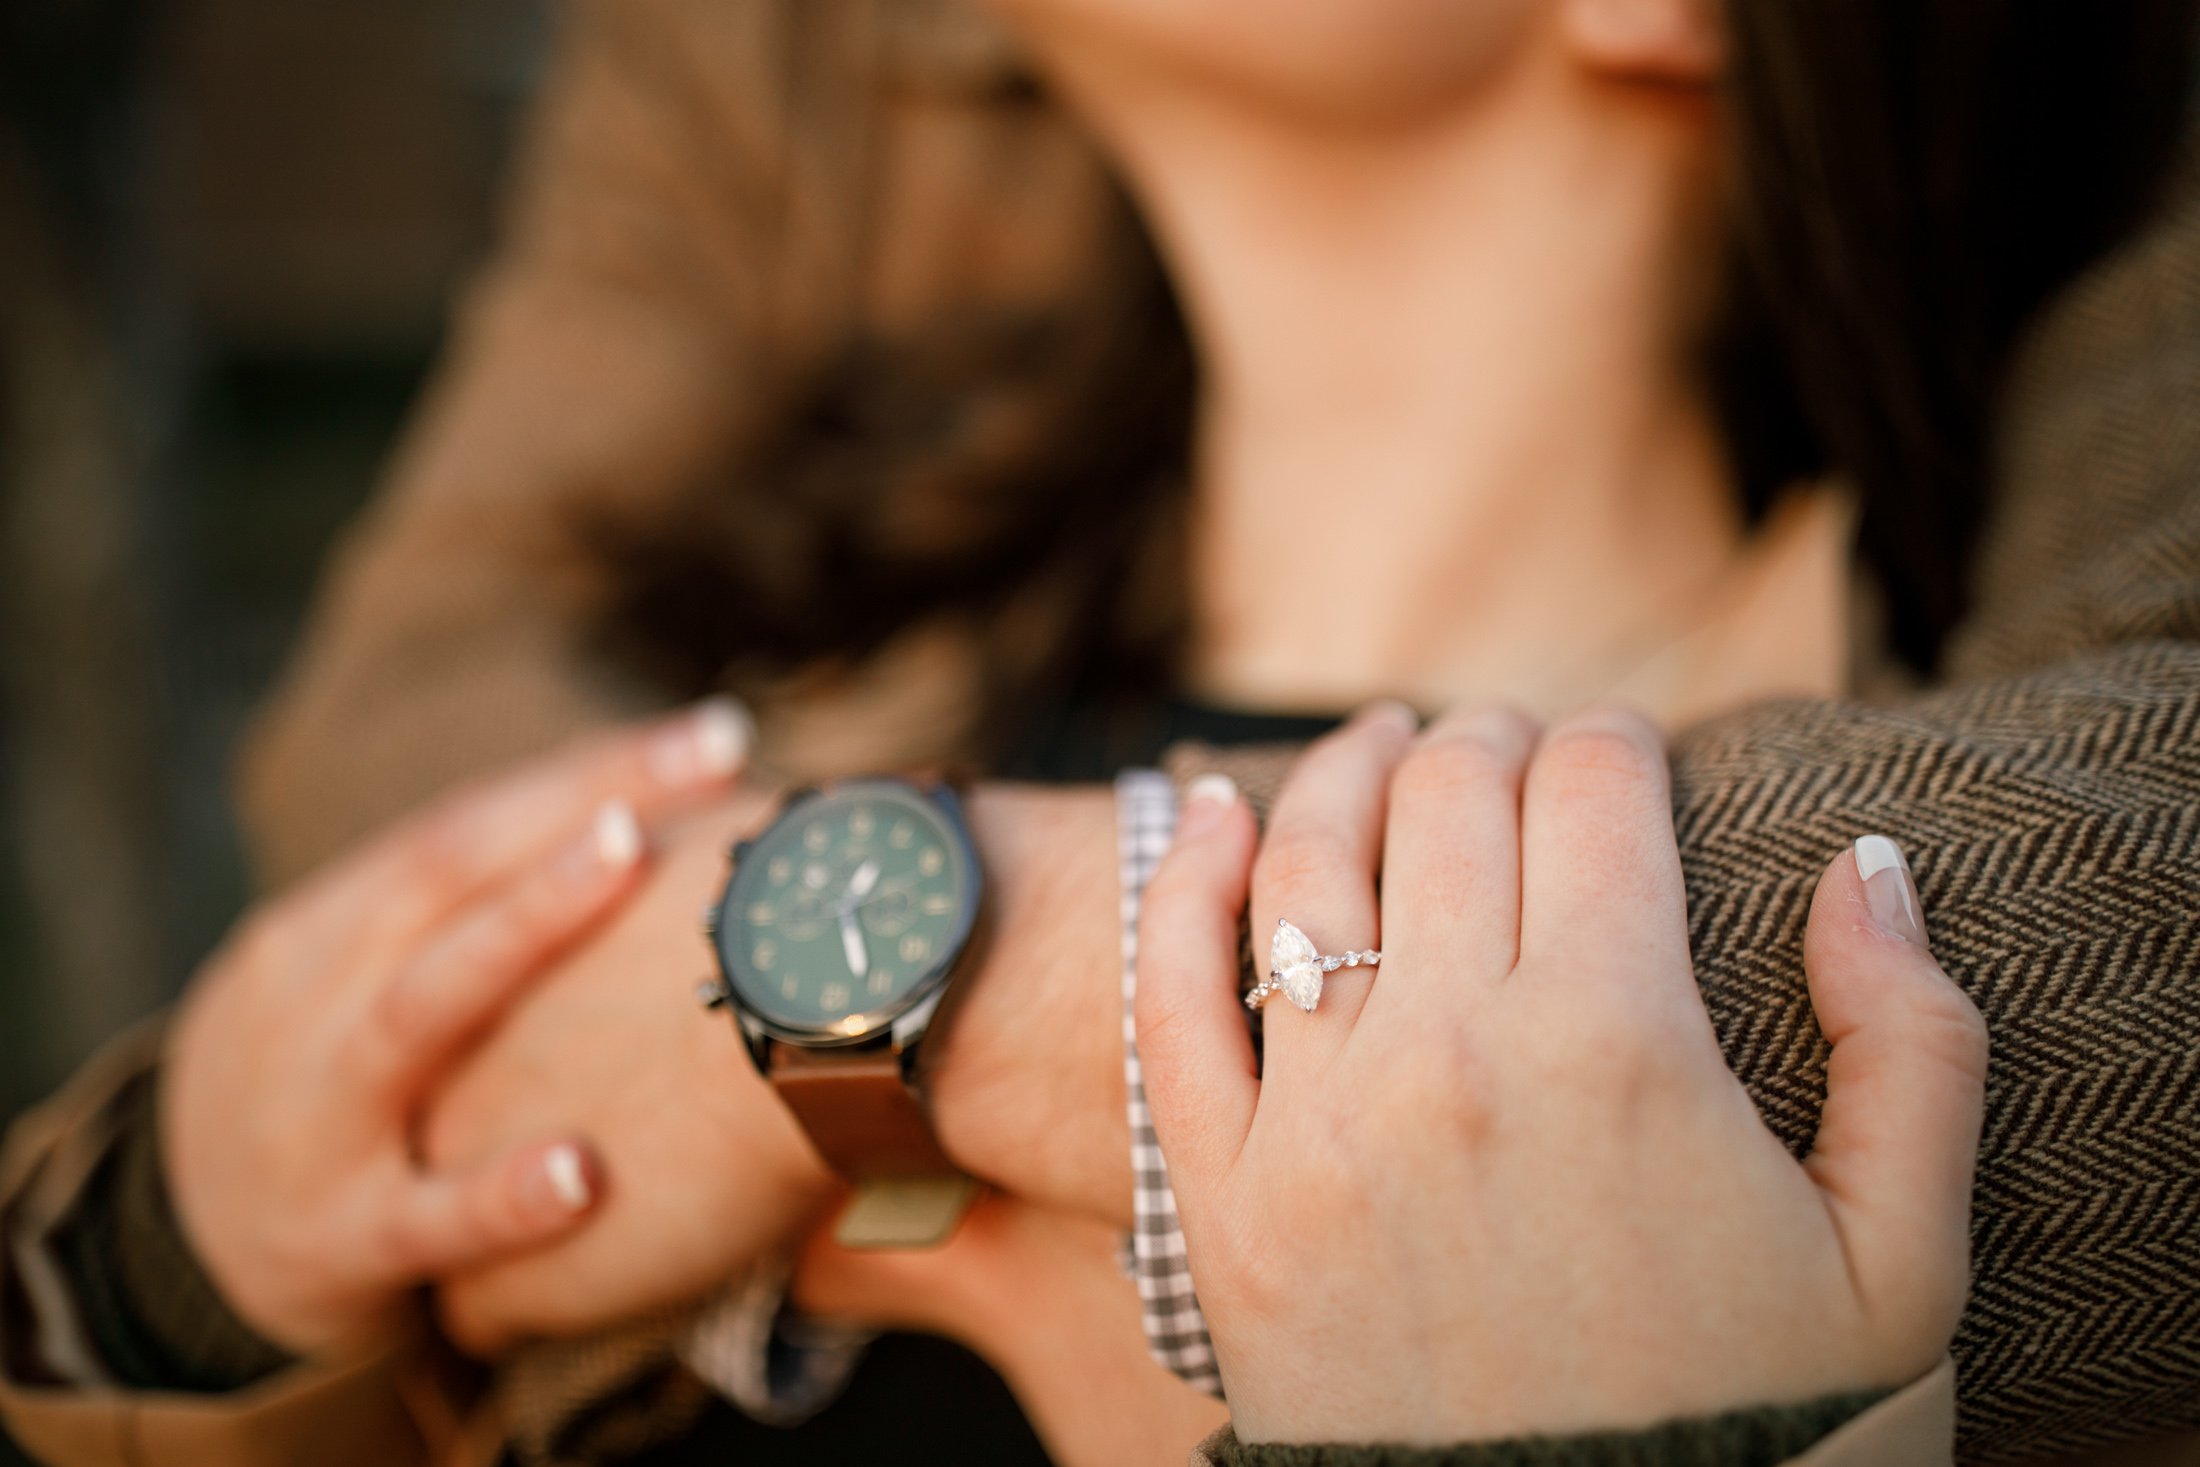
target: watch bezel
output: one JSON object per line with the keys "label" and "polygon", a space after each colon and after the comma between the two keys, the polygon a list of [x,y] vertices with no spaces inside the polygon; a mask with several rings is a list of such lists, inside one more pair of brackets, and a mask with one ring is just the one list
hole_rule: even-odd
{"label": "watch bezel", "polygon": [[[959,796],[947,783],[929,785],[893,776],[864,776],[825,782],[790,793],[772,823],[756,836],[736,843],[729,853],[729,868],[707,923],[709,947],[731,1011],[753,1041],[762,1037],[812,1050],[841,1049],[873,1044],[894,1034],[897,1025],[916,1012],[936,1003],[968,952],[978,932],[985,877]],[[866,789],[882,789],[929,804],[936,811],[968,874],[949,939],[938,958],[890,1004],[812,1027],[788,1024],[757,1008],[740,986],[727,951],[727,934],[738,926],[732,906],[742,867],[750,852],[782,824],[796,819],[803,808],[821,799],[858,796]]]}

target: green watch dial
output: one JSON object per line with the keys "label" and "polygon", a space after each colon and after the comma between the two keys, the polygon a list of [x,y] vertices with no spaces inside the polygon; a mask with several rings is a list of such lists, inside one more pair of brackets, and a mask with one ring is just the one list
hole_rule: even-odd
{"label": "green watch dial", "polygon": [[847,782],[798,802],[741,853],[714,923],[719,959],[726,978],[742,1005],[777,1029],[819,1039],[853,1038],[876,1031],[934,988],[967,942],[975,915],[978,879],[973,853],[960,827],[931,797],[896,779]]}

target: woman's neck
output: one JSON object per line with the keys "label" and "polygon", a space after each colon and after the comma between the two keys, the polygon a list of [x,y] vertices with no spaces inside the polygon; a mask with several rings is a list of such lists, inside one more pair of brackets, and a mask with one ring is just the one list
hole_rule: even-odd
{"label": "woman's neck", "polygon": [[1566,94],[1588,84],[1552,59],[1526,58],[1468,106],[1374,133],[1285,118],[1161,78],[1109,76],[1106,57],[1063,56],[1060,77],[1114,147],[1168,255],[1201,352],[1206,384],[1197,447],[1193,683],[1197,692],[1243,704],[1328,707],[1389,693],[1432,704],[1497,695],[1544,707],[1595,686],[1599,663],[1640,654],[1687,619],[1738,541],[1735,502],[1707,408],[1686,362],[1692,308],[1682,284],[1708,272],[1692,223],[1701,213],[1701,99]]}

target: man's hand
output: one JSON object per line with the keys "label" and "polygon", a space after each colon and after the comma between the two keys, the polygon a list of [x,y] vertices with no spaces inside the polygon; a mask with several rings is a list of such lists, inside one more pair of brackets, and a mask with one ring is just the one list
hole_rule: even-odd
{"label": "man's hand", "polygon": [[[592,1227],[559,1247],[446,1282],[441,1298],[446,1327],[467,1348],[489,1352],[531,1334],[577,1334],[709,1293],[792,1240],[838,1198],[838,1187],[751,1061],[732,1022],[698,1010],[693,988],[712,968],[697,916],[723,883],[727,845],[768,823],[774,797],[751,789],[662,838],[662,855],[649,883],[622,913],[539,985],[444,1090],[424,1124],[426,1153],[439,1164],[465,1164],[548,1127],[572,1127],[592,1137],[604,1159],[607,1191]],[[1107,791],[988,787],[971,797],[971,817],[990,885],[992,939],[926,1043],[935,1120],[951,1156],[975,1174],[1024,1195],[1128,1223],[1130,1184],[1121,1069],[1121,1020],[1112,796]]]}

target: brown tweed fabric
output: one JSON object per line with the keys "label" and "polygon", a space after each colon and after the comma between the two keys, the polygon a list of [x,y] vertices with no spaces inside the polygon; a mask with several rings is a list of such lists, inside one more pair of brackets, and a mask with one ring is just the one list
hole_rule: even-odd
{"label": "brown tweed fabric", "polygon": [[[1700,984],[1729,1059],[1776,1131],[1798,1153],[1809,1145],[1823,1094],[1825,1047],[1807,1003],[1800,944],[1818,872],[1855,835],[1881,830],[1899,837],[1915,866],[1935,953],[1983,1009],[1994,1045],[1975,1202],[1973,1295],[1957,1339],[1960,1459],[1998,1464],[2200,1424],[2200,166],[2189,158],[2170,218],[2070,293],[2032,340],[2013,393],[1998,513],[1982,567],[1979,608],[1951,651],[1951,678],[1937,690],[1894,704],[1791,702],[1763,706],[1684,733],[1673,746],[1676,811]],[[1225,768],[1258,798],[1272,791],[1286,763],[1277,750],[1225,754],[1179,750],[1175,773]]]}

